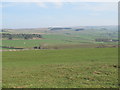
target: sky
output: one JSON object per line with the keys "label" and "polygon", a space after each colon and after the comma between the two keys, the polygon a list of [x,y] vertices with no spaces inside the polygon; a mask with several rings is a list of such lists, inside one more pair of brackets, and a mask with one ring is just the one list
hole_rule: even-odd
{"label": "sky", "polygon": [[[117,2],[43,2],[45,3],[41,2],[3,2],[1,6],[0,4],[0,9],[2,9],[2,11],[0,14],[0,20],[2,20],[2,28],[36,28],[53,27],[60,27],[79,26],[93,26],[112,25],[117,25],[118,21],[118,9]],[[1,16],[2,14],[2,18]]]}

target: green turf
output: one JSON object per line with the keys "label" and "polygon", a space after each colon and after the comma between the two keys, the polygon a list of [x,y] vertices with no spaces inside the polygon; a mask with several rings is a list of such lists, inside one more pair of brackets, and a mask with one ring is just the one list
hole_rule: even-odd
{"label": "green turf", "polygon": [[[3,40],[2,42],[2,46],[7,46],[16,47],[20,47],[31,48],[35,46],[39,46],[42,45],[48,46],[52,45],[53,46],[58,45],[62,45],[69,44],[69,45],[73,44],[77,44],[77,45],[85,43],[84,44],[88,43],[86,44],[99,44],[102,42],[95,42],[95,38],[97,38],[93,35],[88,35],[88,37],[86,33],[85,35],[83,34],[82,36],[82,32],[77,35],[78,34],[74,32],[72,35],[70,34],[71,35],[57,34],[43,35],[43,39],[37,40]],[[105,42],[101,44],[117,45],[117,42]]]}
{"label": "green turf", "polygon": [[10,52],[10,51],[3,52],[3,87],[6,88],[55,88],[103,88],[110,88],[110,87],[114,88],[118,87],[117,67],[118,55],[118,51],[117,53],[118,48],[78,48],[71,49],[51,50],[38,50],[18,51],[14,51]]}
{"label": "green turf", "polygon": [[44,33],[40,35],[42,35],[42,39],[40,40],[5,40],[5,37],[3,40],[2,46],[20,47],[30,48],[36,46],[42,45],[44,44],[48,46],[51,45],[59,45],[70,44],[68,45],[73,44],[79,44],[84,43],[84,44],[88,43],[97,44],[101,43],[104,44],[108,44],[117,45],[117,42],[103,42],[105,43],[99,42],[95,42],[95,39],[101,38],[108,39],[114,39],[118,40],[118,33],[117,29],[110,29],[110,28],[106,30],[96,28],[94,29],[86,29],[82,31],[66,30],[64,30],[52,31],[46,28],[42,29],[29,29],[23,30],[25,29],[17,30],[8,30],[10,34],[11,33],[40,33],[38,34],[42,33]]}

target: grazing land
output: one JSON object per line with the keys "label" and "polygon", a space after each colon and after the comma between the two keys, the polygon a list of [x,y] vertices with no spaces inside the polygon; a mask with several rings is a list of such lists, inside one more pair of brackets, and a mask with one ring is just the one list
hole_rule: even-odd
{"label": "grazing land", "polygon": [[1,34],[4,34],[4,37],[2,37],[3,41],[2,40],[3,57],[2,55],[3,61],[3,88],[117,88],[118,86],[118,35],[118,31],[116,26],[102,26],[100,27],[77,27],[52,28],[30,29],[24,29],[16,30],[12,29],[2,30]]}
{"label": "grazing land", "polygon": [[[82,26],[82,30],[81,29],[81,27],[75,27],[68,29],[70,28],[65,28],[61,30],[62,29],[52,28],[48,28],[32,29],[20,29],[12,30],[6,29],[8,30],[3,30],[4,35],[6,32],[10,37],[9,33],[14,35],[10,35],[13,36],[12,40],[7,39],[3,37],[2,47],[3,46],[15,47],[28,48],[32,48],[36,46],[41,46],[45,48],[53,47],[53,48],[57,46],[61,46],[63,47],[65,45],[69,46],[70,45],[80,46],[84,44],[91,44],[96,46],[97,45],[102,45],[100,44],[107,45],[117,45],[118,43],[118,33],[117,26],[100,26],[98,27],[84,27],[84,30]],[[40,39],[34,39],[28,38],[26,39],[26,36],[24,37],[25,39],[20,39],[22,38],[20,36],[24,34],[23,33],[27,35],[27,34],[34,35],[34,36],[38,34],[39,36],[40,34]],[[76,31],[76,29],[79,30],[81,31],[77,31]],[[20,38],[18,38],[18,35],[19,35]],[[15,37],[17,36],[17,40]],[[15,35],[16,33],[17,35]]]}
{"label": "grazing land", "polygon": [[118,62],[117,64],[118,56],[118,51],[117,53],[118,48],[72,48],[74,49],[69,49],[49,50],[38,50],[18,51],[14,51],[10,52],[10,51],[3,52],[3,88],[52,88],[117,88],[118,86],[118,77],[117,68]]}

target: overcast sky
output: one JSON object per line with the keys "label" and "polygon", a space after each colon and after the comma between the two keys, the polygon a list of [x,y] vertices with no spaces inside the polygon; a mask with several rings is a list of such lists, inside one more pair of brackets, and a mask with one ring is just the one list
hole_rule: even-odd
{"label": "overcast sky", "polygon": [[112,25],[117,25],[118,19],[118,9],[117,2],[43,2],[45,3],[40,2],[34,3],[36,2],[8,2],[3,2],[1,7],[0,8],[2,8],[2,14],[3,28],[38,28],[42,27],[59,26],[91,26]]}

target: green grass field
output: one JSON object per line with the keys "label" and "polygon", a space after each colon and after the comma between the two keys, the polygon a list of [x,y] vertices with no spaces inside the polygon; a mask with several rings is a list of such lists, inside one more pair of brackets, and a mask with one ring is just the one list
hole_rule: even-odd
{"label": "green grass field", "polygon": [[[100,42],[95,42],[95,37],[96,39],[95,35],[94,38],[92,35],[88,35],[88,37],[85,33],[85,36],[83,33],[83,36],[81,32],[81,35],[79,32],[77,36],[77,33],[73,33],[72,35],[70,34],[71,35],[53,34],[47,35],[43,35],[43,39],[37,40],[2,40],[2,46],[7,46],[16,47],[31,48],[35,46],[45,45],[46,46],[54,46],[67,45],[71,45],[75,44],[73,45],[88,44],[100,44],[102,43]],[[114,45],[116,45],[119,43],[115,42],[105,42],[101,44]]]}
{"label": "green grass field", "polygon": [[117,29],[112,29],[104,30],[100,28],[101,29],[95,28],[97,29],[88,29],[81,31],[68,30],[64,30],[52,31],[46,28],[44,29],[40,29],[40,30],[35,29],[31,29],[23,30],[25,29],[17,30],[7,30],[9,31],[4,33],[28,33],[26,34],[31,33],[45,33],[40,35],[42,35],[42,39],[38,40],[20,40],[22,39],[16,40],[15,39],[11,40],[3,39],[2,43],[2,47],[3,46],[18,47],[29,48],[36,46],[43,45],[49,46],[53,46],[69,44],[69,45],[73,44],[77,45],[82,44],[99,44],[99,43],[111,45],[116,45],[119,43],[115,42],[95,42],[95,39],[100,38],[116,39],[117,41],[118,37],[118,33]]}
{"label": "green grass field", "polygon": [[18,51],[14,51],[10,52],[10,51],[3,52],[3,88],[103,88],[108,88],[112,87],[113,88],[117,88],[118,86],[118,73],[117,69],[118,61],[118,48],[74,48],[72,49],[50,50],[38,50]]}
{"label": "green grass field", "polygon": [[71,44],[75,44],[86,43],[87,42],[88,43],[93,42],[93,41],[89,39],[85,39],[81,37],[83,36],[79,37],[76,37],[72,36],[74,37],[63,35],[43,35],[43,39],[37,40],[3,40],[2,45],[5,46],[21,47],[28,47],[26,48],[37,46],[44,44],[49,45],[58,45]]}

